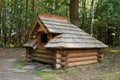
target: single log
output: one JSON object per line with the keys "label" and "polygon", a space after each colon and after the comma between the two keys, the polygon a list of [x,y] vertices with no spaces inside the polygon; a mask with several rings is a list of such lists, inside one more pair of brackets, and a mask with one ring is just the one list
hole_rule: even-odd
{"label": "single log", "polygon": [[98,54],[98,58],[104,58],[104,54]]}
{"label": "single log", "polygon": [[40,53],[42,54],[38,53],[33,53],[30,55],[34,56],[43,57],[43,58],[56,59],[60,59],[61,58],[61,54],[44,54]]}
{"label": "single log", "polygon": [[55,61],[50,59],[41,58],[37,57],[32,57],[33,60],[35,60],[46,63],[53,64],[55,63]]}
{"label": "single log", "polygon": [[103,61],[104,55],[105,54],[98,54],[98,61],[101,62]]}
{"label": "single log", "polygon": [[59,64],[63,67],[67,67],[68,63],[69,62],[62,62]]}
{"label": "single log", "polygon": [[99,58],[96,56],[89,56],[87,57],[78,57],[74,58],[76,57],[72,58],[68,58],[68,60],[66,61],[71,62],[77,62],[84,61],[93,60],[97,60]]}
{"label": "single log", "polygon": [[69,67],[81,65],[89,64],[99,62],[96,60],[88,60],[90,61],[86,61],[78,62],[68,63],[67,67]]}
{"label": "single log", "polygon": [[95,56],[99,54],[96,52],[88,52],[86,53],[68,53],[70,54],[66,57],[70,57],[68,58],[73,57],[84,57],[91,56]]}
{"label": "single log", "polygon": [[27,54],[27,58],[30,58],[32,56],[29,54]]}
{"label": "single log", "polygon": [[27,62],[32,61],[31,57],[31,53],[33,49],[31,48],[26,48],[26,60]]}
{"label": "single log", "polygon": [[66,57],[62,57],[60,58],[62,62],[65,62],[69,59]]}
{"label": "single log", "polygon": [[56,57],[54,58],[61,58],[61,54],[57,53],[53,55]]}
{"label": "single log", "polygon": [[27,62],[31,62],[33,60],[31,58],[27,58],[26,60]]}
{"label": "single log", "polygon": [[55,59],[55,63],[61,63],[61,60],[59,59]]}
{"label": "single log", "polygon": [[54,64],[54,68],[57,69],[59,69],[63,67],[59,64]]}
{"label": "single log", "polygon": [[69,50],[64,50],[65,53],[80,53],[93,52],[97,52],[98,50],[99,49],[94,49],[88,50],[84,49],[80,50],[71,50],[67,49]]}
{"label": "single log", "polygon": [[67,54],[62,50],[63,51],[57,50],[57,53],[55,54],[61,54],[61,56],[67,56],[69,54]]}
{"label": "single log", "polygon": [[50,50],[42,49],[44,50],[40,49],[42,50],[36,50],[35,52],[39,53],[48,54],[54,54],[56,52],[51,52]]}
{"label": "single log", "polygon": [[45,58],[50,59],[54,59],[56,57],[52,56],[54,55],[44,54],[32,53],[31,55],[35,57]]}

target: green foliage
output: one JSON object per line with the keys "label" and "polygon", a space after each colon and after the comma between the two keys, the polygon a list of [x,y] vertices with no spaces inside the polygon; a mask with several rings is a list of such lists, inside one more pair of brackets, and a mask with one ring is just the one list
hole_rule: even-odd
{"label": "green foliage", "polygon": [[[99,0],[97,4],[96,10],[95,15],[96,13],[95,17],[97,21],[96,22],[97,25],[96,26],[99,30],[99,26],[100,27],[104,28],[102,29],[101,30],[101,33],[97,33],[97,32],[96,30],[96,34],[98,34],[106,36],[101,38],[104,39],[104,43],[105,42],[109,44],[113,43],[115,47],[116,46],[118,45],[114,44],[120,40],[120,39],[118,35],[120,35],[119,30],[120,32],[120,28],[117,26],[120,26],[119,21],[120,23],[120,17],[119,13],[120,15],[120,9],[119,11],[120,7],[120,0]],[[106,39],[108,40],[106,42],[105,38]],[[105,32],[102,31],[103,30],[105,30]],[[104,34],[105,33],[107,34]]]}
{"label": "green foliage", "polygon": [[[33,24],[36,17],[39,13],[43,13],[54,14],[69,17],[69,6],[70,0],[37,0],[31,0],[27,2],[27,0],[1,0],[0,3],[0,25],[0,44],[3,44],[0,46],[7,47],[11,47],[10,44],[14,45],[14,47],[17,47],[22,46],[23,43],[27,42],[28,36],[27,34],[30,29],[31,25]],[[103,42],[112,44],[115,46],[120,46],[116,43],[119,43],[120,39],[120,9],[120,0],[96,0],[95,3],[95,16],[94,32],[94,36],[96,37]],[[91,0],[79,0],[79,5],[78,12],[79,14],[78,21],[79,19],[78,23],[80,27],[81,28],[88,32],[90,32],[90,22],[91,24],[90,10]],[[82,19],[84,14],[85,18],[83,19]],[[82,22],[83,20],[85,21],[84,24]],[[86,3],[84,6],[83,3]],[[35,2],[33,3],[32,1],[33,1]],[[111,35],[114,34],[116,35]],[[110,40],[112,41],[107,41]],[[74,12],[73,13],[74,15]]]}
{"label": "green foliage", "polygon": [[119,48],[120,44],[120,41],[118,40],[117,41],[113,41],[115,42],[111,45],[115,46],[118,46]]}

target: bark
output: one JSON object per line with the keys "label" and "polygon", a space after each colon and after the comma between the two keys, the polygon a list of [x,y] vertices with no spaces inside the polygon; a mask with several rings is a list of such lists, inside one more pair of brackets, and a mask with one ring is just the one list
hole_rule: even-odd
{"label": "bark", "polygon": [[[0,24],[2,24],[2,1],[0,0]],[[2,43],[2,25],[0,25],[0,46]]]}
{"label": "bark", "polygon": [[[22,32],[21,28],[22,24],[22,19],[20,17],[19,28],[19,43],[21,43]],[[20,2],[20,13],[18,14],[22,14],[22,5],[23,7],[22,3],[23,5],[22,0]]]}
{"label": "bark", "polygon": [[70,19],[71,23],[72,23],[76,25],[78,24],[78,4],[79,0],[70,0]]}
{"label": "bark", "polygon": [[85,27],[86,17],[87,17],[86,8],[86,0],[82,0],[82,7],[83,11],[82,16],[82,26]]}
{"label": "bark", "polygon": [[94,0],[91,0],[91,36],[93,36],[93,31],[94,19]]}
{"label": "bark", "polygon": [[31,4],[32,6],[31,11],[34,11],[35,0],[31,0]]}
{"label": "bark", "polygon": [[[7,38],[6,33],[6,28],[5,30],[6,26],[6,9],[5,6],[6,8],[6,3],[7,2],[3,1],[2,10],[2,43],[3,47],[6,47],[6,43],[7,39],[5,38]],[[5,9],[4,9],[4,8],[5,8]]]}
{"label": "bark", "polygon": [[28,9],[28,0],[26,0],[26,10],[25,23],[25,41],[26,43],[28,38],[27,31],[27,17],[28,11],[27,13]]}

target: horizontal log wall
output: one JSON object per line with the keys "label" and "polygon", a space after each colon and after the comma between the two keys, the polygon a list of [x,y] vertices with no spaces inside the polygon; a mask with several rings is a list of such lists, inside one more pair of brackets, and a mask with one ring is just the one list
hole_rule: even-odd
{"label": "horizontal log wall", "polygon": [[95,49],[91,50],[61,50],[63,49],[54,50],[41,49],[37,50],[33,50],[31,54],[31,56],[30,54],[32,60],[36,60],[41,62],[48,63],[54,65],[54,67],[58,69],[59,68],[66,67],[70,67],[75,66],[88,64],[95,63],[102,60],[103,58],[103,52],[100,52],[102,51],[96,49],[95,51]]}
{"label": "horizontal log wall", "polygon": [[98,49],[92,49],[94,50],[90,49],[92,50],[66,50],[58,51],[60,55],[61,53],[61,59],[60,57],[61,62],[55,64],[55,66],[56,68],[69,67],[81,65],[89,64],[99,62],[97,61],[101,60],[102,57],[103,59],[103,53],[100,54]]}
{"label": "horizontal log wall", "polygon": [[31,54],[31,59],[34,60],[42,62],[51,64],[55,64],[56,62],[55,63],[56,54],[55,56],[56,51],[53,51],[45,49],[39,49],[37,50],[33,50]]}

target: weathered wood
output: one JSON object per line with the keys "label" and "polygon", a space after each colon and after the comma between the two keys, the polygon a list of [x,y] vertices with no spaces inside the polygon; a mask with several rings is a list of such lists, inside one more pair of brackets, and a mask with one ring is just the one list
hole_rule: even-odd
{"label": "weathered wood", "polygon": [[52,34],[50,32],[48,35],[48,40],[49,42],[52,38]]}
{"label": "weathered wood", "polygon": [[61,59],[55,59],[55,63],[61,63]]}
{"label": "weathered wood", "polygon": [[66,57],[62,57],[60,58],[62,62],[65,62],[69,59]]}
{"label": "weathered wood", "polygon": [[57,53],[53,55],[56,57],[54,58],[61,58],[61,54]]}
{"label": "weathered wood", "polygon": [[31,48],[26,48],[26,60],[27,62],[32,61],[31,57],[31,53],[33,49]]}
{"label": "weathered wood", "polygon": [[69,67],[81,65],[89,64],[99,62],[96,60],[91,60],[87,61],[77,62],[72,63],[68,63],[67,67]]}
{"label": "weathered wood", "polygon": [[35,57],[45,58],[50,59],[54,59],[56,57],[52,56],[54,55],[44,54],[32,53],[31,55]]}
{"label": "weathered wood", "polygon": [[57,50],[56,54],[60,54],[61,56],[65,56],[64,57],[68,55],[69,54],[64,53],[64,51],[59,50],[61,51]]}
{"label": "weathered wood", "polygon": [[40,49],[42,50],[36,50],[35,52],[39,53],[50,54],[54,54],[56,52],[51,52],[50,50],[42,49],[44,50]]}
{"label": "weathered wood", "polygon": [[39,46],[41,42],[41,34],[42,33],[38,32],[38,37],[37,35],[38,42]]}
{"label": "weathered wood", "polygon": [[68,58],[68,60],[66,61],[71,62],[78,62],[91,60],[98,60],[98,57],[96,56],[91,56],[87,57],[80,57],[72,58]]}
{"label": "weathered wood", "polygon": [[55,61],[50,59],[41,58],[37,57],[32,57],[34,56],[30,57],[34,60],[35,60],[46,63],[53,64],[55,63]]}
{"label": "weathered wood", "polygon": [[98,54],[98,61],[101,62],[103,61],[104,55],[105,54]]}
{"label": "weathered wood", "polygon": [[54,68],[57,69],[59,69],[63,67],[59,64],[54,64]]}
{"label": "weathered wood", "polygon": [[67,57],[84,57],[87,56],[85,57],[90,56],[95,56],[99,54],[96,52],[87,52],[85,53],[69,53]]}
{"label": "weathered wood", "polygon": [[98,56],[97,54],[98,58],[104,58],[104,54],[98,54]]}
{"label": "weathered wood", "polygon": [[37,19],[37,23],[38,22],[40,26],[38,30],[38,32],[43,31],[46,33],[48,33],[49,32],[47,28],[43,27],[45,26],[40,22],[40,19]]}
{"label": "weathered wood", "polygon": [[88,49],[80,49],[82,50],[76,49],[77,50],[71,49],[67,49],[63,51],[66,53],[80,53],[93,52],[97,52],[99,50],[97,49],[90,49],[92,50]]}

